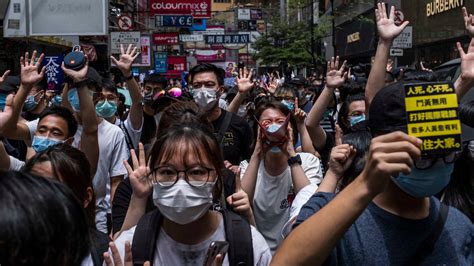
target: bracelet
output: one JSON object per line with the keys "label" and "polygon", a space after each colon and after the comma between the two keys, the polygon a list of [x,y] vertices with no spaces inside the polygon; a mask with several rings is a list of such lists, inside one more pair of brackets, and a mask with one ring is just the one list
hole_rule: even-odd
{"label": "bracelet", "polygon": [[300,155],[296,154],[298,155],[289,158],[288,161],[288,165],[291,166],[295,164],[297,164],[301,165],[302,163],[302,161]]}

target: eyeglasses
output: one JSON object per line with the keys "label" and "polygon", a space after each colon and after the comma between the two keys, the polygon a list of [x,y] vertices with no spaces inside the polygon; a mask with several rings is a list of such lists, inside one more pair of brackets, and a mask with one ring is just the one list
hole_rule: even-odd
{"label": "eyeglasses", "polygon": [[177,98],[181,96],[182,95],[182,91],[181,89],[177,87],[174,87],[167,90],[162,90],[158,92],[154,95],[154,100],[156,100],[165,96],[169,96],[175,98]]}
{"label": "eyeglasses", "polygon": [[[180,171],[170,166],[160,166],[154,169],[152,172],[154,182],[158,184],[163,187],[172,187],[178,181],[179,177],[179,173],[184,173],[184,177],[186,182],[190,185],[194,187],[202,187],[208,182],[211,175],[211,171],[215,173],[215,169],[205,167],[203,166],[197,165]],[[215,174],[212,176],[215,177]]]}
{"label": "eyeglasses", "polygon": [[275,98],[279,101],[285,100],[290,101],[294,101],[295,97],[287,96],[278,96]]}
{"label": "eyeglasses", "polygon": [[420,160],[415,162],[415,167],[420,170],[425,170],[432,167],[439,159],[442,159],[446,164],[450,164],[454,163],[457,159],[459,159],[462,153],[463,152],[451,152],[451,153],[444,155],[442,154],[434,155],[427,157],[423,158]]}

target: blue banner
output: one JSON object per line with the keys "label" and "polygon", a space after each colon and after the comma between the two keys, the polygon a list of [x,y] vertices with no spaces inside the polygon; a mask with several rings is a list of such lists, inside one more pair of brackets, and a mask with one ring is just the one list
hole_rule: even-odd
{"label": "blue banner", "polygon": [[194,22],[193,26],[192,24],[192,29],[190,30],[195,31],[205,31],[206,29],[206,19],[195,19]]}
{"label": "blue banner", "polygon": [[165,15],[161,17],[162,19],[162,26],[169,27],[192,27],[193,25],[193,17],[188,15],[183,15],[175,16]]}
{"label": "blue banner", "polygon": [[158,73],[166,73],[167,71],[167,54],[165,53],[155,52],[154,55],[154,59],[155,71]]}
{"label": "blue banner", "polygon": [[45,56],[43,60],[43,64],[45,68],[45,76],[47,83],[47,90],[53,90],[57,92],[61,91],[64,80],[64,73],[61,67],[61,65],[63,61],[63,56],[61,55],[57,55],[59,56]]}

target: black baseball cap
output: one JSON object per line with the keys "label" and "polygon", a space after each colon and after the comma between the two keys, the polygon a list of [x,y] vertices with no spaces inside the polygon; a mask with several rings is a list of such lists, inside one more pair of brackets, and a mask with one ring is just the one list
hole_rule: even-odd
{"label": "black baseball cap", "polygon": [[0,86],[0,93],[10,93],[14,91],[17,91],[20,85],[20,77],[18,76],[7,76],[5,80]]}
{"label": "black baseball cap", "polygon": [[[409,82],[402,81],[387,86],[378,92],[373,99],[370,105],[369,112],[369,118],[368,125],[372,134],[382,134],[397,131],[402,131],[408,133],[405,103],[405,90],[404,85]],[[413,80],[408,83],[415,83]]]}
{"label": "black baseball cap", "polygon": [[303,86],[307,84],[307,82],[306,78],[301,75],[298,75],[296,76],[290,80],[289,84],[297,86]]}

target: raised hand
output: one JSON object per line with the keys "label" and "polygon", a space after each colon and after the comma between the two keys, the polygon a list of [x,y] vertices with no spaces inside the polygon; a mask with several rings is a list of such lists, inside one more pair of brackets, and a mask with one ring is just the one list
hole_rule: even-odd
{"label": "raised hand", "polygon": [[289,158],[295,156],[296,153],[294,148],[293,137],[293,129],[291,126],[291,124],[288,124],[287,131],[286,140],[283,144],[279,145],[280,150],[281,148],[282,153],[286,155]]}
{"label": "raised hand", "polygon": [[254,225],[255,224],[252,211],[250,202],[247,193],[242,189],[241,184],[240,171],[240,167],[235,175],[235,193],[234,193],[226,199],[228,204],[232,207],[234,211],[239,213],[247,217],[249,221],[249,223]]}
{"label": "raised hand", "polygon": [[127,170],[132,188],[134,193],[138,198],[145,199],[151,194],[152,190],[152,185],[150,177],[149,179],[150,173],[150,168],[146,164],[144,147],[142,143],[139,143],[139,158],[138,160],[134,150],[130,150],[131,158],[132,158],[133,168],[129,165],[128,161],[124,161],[124,164]]}
{"label": "raised hand", "polygon": [[2,76],[0,78],[0,85],[5,81],[10,72],[10,70],[6,70]]}
{"label": "raised hand", "polygon": [[88,62],[87,60],[85,66],[81,69],[76,71],[65,67],[64,62],[63,62],[61,66],[65,74],[73,79],[74,82],[79,82],[85,80],[87,75],[88,69]]}
{"label": "raised hand", "polygon": [[240,93],[245,93],[249,92],[254,85],[254,84],[252,81],[252,70],[248,71],[246,67],[244,69],[240,69],[239,71],[239,75],[240,76],[236,77],[236,82]]}
{"label": "raised hand", "polygon": [[335,127],[335,146],[337,146],[343,144],[342,141],[343,134],[342,130],[338,124],[336,124]]}
{"label": "raised hand", "polygon": [[471,42],[468,48],[468,51],[469,52],[465,53],[460,43],[458,41],[457,44],[457,48],[459,52],[461,60],[461,78],[468,81],[473,81],[474,79],[474,41],[471,41]]}
{"label": "raised hand", "polygon": [[119,60],[112,56],[110,57],[112,61],[121,71],[126,77],[130,76],[133,61],[139,56],[138,47],[134,47],[131,43],[128,47],[126,51],[125,52],[122,44],[120,44],[120,48],[121,52]]}
{"label": "raised hand", "polygon": [[[119,252],[115,244],[116,243],[111,242],[109,243],[109,247],[111,251],[111,256],[108,251],[103,254],[105,265],[108,266],[133,266],[133,260],[131,248],[131,245],[129,241],[126,241],[125,244],[124,260],[123,263]],[[149,266],[150,264],[148,261],[143,264],[143,266]]]}
{"label": "raised hand", "polygon": [[13,107],[12,109],[13,103],[13,94],[9,94],[6,99],[6,101],[5,106],[3,111],[4,112],[0,111],[0,132],[2,132],[4,128],[3,128],[11,117],[13,112]]}
{"label": "raised hand", "polygon": [[471,14],[468,15],[468,13],[466,7],[463,7],[462,9],[464,21],[466,31],[468,32],[471,37],[474,37],[474,16]]}
{"label": "raised hand", "polygon": [[393,5],[390,9],[390,14],[388,17],[387,14],[385,3],[377,3],[377,9],[375,10],[377,29],[379,37],[383,40],[391,41],[399,35],[409,23],[408,21],[403,22],[400,26],[395,25],[394,18],[395,20],[395,9]]}
{"label": "raised hand", "polygon": [[347,144],[340,144],[342,145],[335,146],[332,150],[330,155],[330,159],[328,164],[329,166],[329,170],[333,172],[338,178],[342,178],[345,172],[350,166],[354,159],[356,154],[355,148]]}
{"label": "raised hand", "polygon": [[340,87],[346,80],[348,76],[348,72],[345,70],[346,62],[345,60],[339,69],[339,56],[335,57],[337,58],[332,57],[331,61],[328,61],[326,79],[326,86],[329,88],[334,89]]}
{"label": "raised hand", "polygon": [[305,119],[307,115],[305,111],[304,110],[299,108],[299,106],[298,97],[295,98],[295,102],[294,113],[293,111],[296,121],[296,123],[299,124],[304,123]]}
{"label": "raised hand", "polygon": [[410,173],[415,161],[421,158],[421,152],[420,148],[423,141],[399,131],[388,134],[382,135],[372,139],[366,162],[364,169],[359,177],[362,182],[364,182],[369,192],[374,196],[383,191],[391,176],[397,176],[401,173],[406,175]]}
{"label": "raised hand", "polygon": [[40,71],[40,67],[44,57],[44,55],[42,52],[39,58],[37,58],[37,52],[35,49],[30,59],[28,54],[30,53],[26,52],[24,57],[20,57],[21,77],[21,84],[27,88],[31,88],[35,85],[40,82],[43,77],[45,72],[45,67],[43,66]]}

